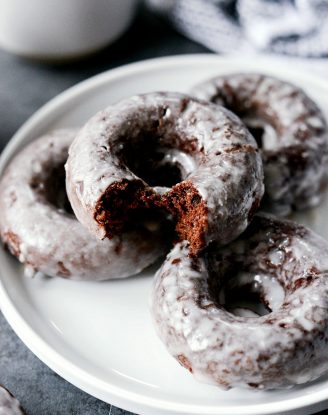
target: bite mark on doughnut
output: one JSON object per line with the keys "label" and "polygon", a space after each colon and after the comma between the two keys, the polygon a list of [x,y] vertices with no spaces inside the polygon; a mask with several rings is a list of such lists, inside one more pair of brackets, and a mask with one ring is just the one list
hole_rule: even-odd
{"label": "bite mark on doughnut", "polygon": [[205,237],[208,226],[207,213],[208,213],[206,205],[200,194],[194,187],[191,182],[185,181],[174,186],[171,191],[162,197],[158,195],[140,181],[131,181],[123,180],[120,182],[116,182],[109,187],[96,205],[95,216],[96,221],[105,229],[106,237],[110,239],[137,226],[143,226],[143,220],[152,215],[159,207],[170,212],[176,221],[176,225],[175,229],[179,240],[188,240],[190,243],[190,253],[193,256],[200,252],[206,245]]}
{"label": "bite mark on doughnut", "polygon": [[130,181],[126,180],[121,180],[123,181],[113,183],[107,189],[96,205],[95,214],[95,219],[105,230],[107,238],[111,239],[116,235],[120,235],[122,232],[130,230],[138,224],[134,220],[138,215],[142,216],[143,213],[153,207],[156,197],[155,193],[145,186],[141,180]]}
{"label": "bite mark on doughnut", "polygon": [[208,226],[208,220],[206,203],[190,181],[185,181],[174,186],[171,192],[166,195],[164,199],[165,204],[176,220],[176,231],[181,241],[182,240],[188,240],[190,244],[190,252],[191,256],[196,256],[200,251],[204,249],[206,245],[206,241],[205,237]]}

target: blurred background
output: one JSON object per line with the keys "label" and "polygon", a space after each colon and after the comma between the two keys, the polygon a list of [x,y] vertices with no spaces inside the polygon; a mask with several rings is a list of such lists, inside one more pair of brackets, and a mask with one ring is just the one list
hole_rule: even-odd
{"label": "blurred background", "polygon": [[[140,60],[162,56],[197,53],[213,53],[233,55],[246,60],[260,55],[289,65],[296,70],[308,71],[319,76],[328,77],[328,0],[148,0],[143,2],[134,0],[30,0],[0,0],[0,151],[26,119],[50,99],[69,87],[100,72]],[[0,381],[20,399],[28,415],[60,414],[99,415],[118,415],[126,412],[97,400],[70,385],[40,362],[20,341],[11,330],[0,312]]]}

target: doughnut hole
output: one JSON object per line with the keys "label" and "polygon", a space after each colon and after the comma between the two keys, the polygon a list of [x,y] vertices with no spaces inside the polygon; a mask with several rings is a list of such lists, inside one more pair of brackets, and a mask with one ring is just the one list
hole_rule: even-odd
{"label": "doughnut hole", "polygon": [[[254,113],[250,112],[244,112],[236,113],[241,119],[245,124],[257,143],[258,147],[263,150],[271,150],[276,148],[278,144],[278,138],[276,130],[280,128],[276,123],[276,120],[269,117],[265,114],[261,114],[261,110],[255,109]],[[256,118],[257,112],[258,114],[258,118]],[[229,110],[234,111],[233,108]]]}
{"label": "doughnut hole", "polygon": [[[244,317],[261,317],[276,311],[280,309],[288,299],[288,296],[291,291],[288,281],[290,277],[278,264],[281,257],[281,254],[274,244],[271,248],[260,241],[247,240],[247,230],[245,236],[246,240],[240,243],[236,242],[221,251],[214,245],[205,253],[208,276],[208,292],[211,299],[218,307],[224,309],[235,316]],[[266,258],[264,262],[258,261],[258,258],[262,258]]]}
{"label": "doughnut hole", "polygon": [[248,126],[248,128],[250,132],[255,139],[259,148],[263,148],[263,142],[264,128],[260,127],[252,127]]}
{"label": "doughnut hole", "polygon": [[162,146],[160,138],[156,139],[149,134],[144,133],[133,140],[127,141],[119,154],[119,158],[130,171],[145,182],[148,186],[167,189],[182,181],[185,174],[183,164],[180,158],[188,158],[187,154],[169,147]]}
{"label": "doughnut hole", "polygon": [[280,127],[277,125],[275,125],[276,120],[272,120],[270,119],[266,120],[264,115],[262,115],[263,118],[256,119],[246,116],[240,115],[240,117],[243,121],[252,135],[256,141],[259,148],[265,151],[274,150],[276,149],[277,145],[279,145],[279,140],[277,135],[277,131]]}
{"label": "doughnut hole", "polygon": [[226,84],[224,84],[222,90],[216,95],[211,98],[209,101],[222,105],[237,115],[244,123],[256,141],[260,149],[267,150],[275,149],[279,143],[277,132],[281,130],[282,126],[278,122],[277,114],[269,110],[266,105],[263,105],[255,100],[254,101],[247,99],[240,90],[240,95]]}
{"label": "doughnut hole", "polygon": [[176,230],[179,236],[180,240],[188,240],[190,244],[190,256],[196,256],[206,245],[206,239],[205,237],[208,226],[207,213],[207,208],[203,199],[191,182],[186,181],[176,185],[171,192],[165,195],[164,202],[169,211],[171,212],[176,221]]}
{"label": "doughnut hole", "polygon": [[37,174],[31,178],[30,185],[32,190],[39,194],[42,199],[59,210],[68,214],[74,215],[73,211],[70,204],[66,191],[65,178],[65,169],[64,165],[66,160],[42,168],[42,177]]}
{"label": "doughnut hole", "polygon": [[241,272],[232,278],[229,278],[222,286],[218,293],[218,301],[221,306],[234,315],[242,317],[259,317],[270,313],[280,308],[285,300],[285,293],[284,289],[276,278],[268,275],[258,274],[254,274],[246,272]]}

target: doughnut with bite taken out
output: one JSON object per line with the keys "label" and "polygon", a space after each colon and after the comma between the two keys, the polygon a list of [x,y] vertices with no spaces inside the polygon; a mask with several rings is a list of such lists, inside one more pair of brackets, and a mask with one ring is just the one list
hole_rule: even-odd
{"label": "doughnut with bite taken out", "polygon": [[100,238],[111,238],[143,221],[152,212],[169,212],[176,221],[176,230],[180,239],[190,241],[190,255],[196,255],[214,239],[224,245],[238,236],[247,226],[259,206],[263,191],[263,176],[261,158],[255,141],[243,124],[234,114],[219,106],[197,100],[182,94],[168,92],[164,93],[150,93],[125,99],[93,116],[80,131],[70,148],[66,167],[68,196],[76,216],[92,233]]}

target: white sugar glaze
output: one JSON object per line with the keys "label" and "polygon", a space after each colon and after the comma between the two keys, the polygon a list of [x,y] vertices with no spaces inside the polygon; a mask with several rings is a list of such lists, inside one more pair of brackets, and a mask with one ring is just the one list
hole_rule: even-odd
{"label": "white sugar glaze", "polygon": [[[257,215],[247,231],[236,241],[224,248],[212,246],[204,258],[192,259],[188,256],[188,245],[186,241],[177,244],[170,253],[155,278],[151,299],[151,309],[156,330],[170,353],[198,379],[226,388],[241,386],[262,389],[286,388],[315,379],[328,372],[328,245],[322,238],[300,225],[262,214]],[[271,297],[272,313],[258,317],[250,315],[235,316],[218,303],[217,291],[236,266],[241,273],[266,276],[260,279]],[[274,278],[284,290],[284,294],[274,282]]]}

